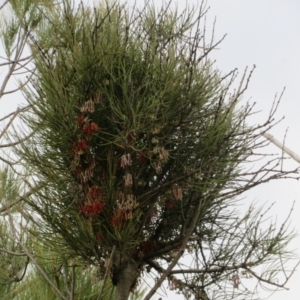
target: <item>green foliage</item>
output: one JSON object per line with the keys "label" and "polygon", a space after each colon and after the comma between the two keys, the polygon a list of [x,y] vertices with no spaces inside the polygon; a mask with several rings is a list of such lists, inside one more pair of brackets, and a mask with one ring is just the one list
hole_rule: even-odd
{"label": "green foliage", "polygon": [[1,221],[0,226],[0,266],[1,270],[0,281],[0,289],[1,295],[10,290],[13,283],[18,282],[22,280],[27,268],[28,263],[28,259],[25,255],[21,253],[21,248],[16,241],[12,238],[12,234],[11,230],[5,222]]}
{"label": "green foliage", "polygon": [[[17,199],[20,193],[20,189],[22,188],[20,181],[12,171],[7,167],[3,167],[0,171],[0,199],[2,207],[9,207],[12,201]],[[10,210],[10,212],[14,212],[17,209],[17,205]]]}
{"label": "green foliage", "polygon": [[11,20],[9,21],[2,21],[6,24],[4,26],[5,28],[6,29],[1,32],[3,43],[4,41],[4,45],[7,57],[11,57],[12,51],[14,50],[14,46],[15,40],[17,36],[19,29],[19,24],[15,18],[11,18]]}
{"label": "green foliage", "polygon": [[[38,26],[42,25],[43,9],[49,8],[53,5],[53,1],[49,0],[13,0],[9,1],[10,10],[6,9],[0,12],[1,17],[0,30],[0,35],[6,52],[7,58],[11,59],[14,52],[22,42],[28,38],[28,33],[32,39],[32,33],[36,28]],[[23,47],[21,47],[14,57],[15,63],[20,59],[20,55],[23,51]]]}
{"label": "green foliage", "polygon": [[[22,207],[20,201],[15,202],[20,193],[20,187],[22,186],[12,171],[6,167],[2,167],[0,174],[0,194],[1,212],[2,214],[0,218],[0,267],[1,271],[0,278],[0,291],[1,297],[12,290],[14,284],[20,282],[25,276],[29,261],[23,251],[17,239],[16,241],[14,229],[11,225],[17,218],[15,213]],[[28,236],[26,232],[22,231],[23,235],[19,238],[21,242],[27,245],[28,241]]]}
{"label": "green foliage", "polygon": [[[195,50],[184,37],[193,24],[189,16],[176,23],[178,15],[166,13],[157,18],[154,8],[147,7],[147,12],[138,19],[130,16],[123,7],[117,6],[112,8],[101,8],[92,12],[82,7],[74,15],[66,9],[52,17],[49,25],[38,40],[40,47],[54,53],[47,58],[36,55],[37,77],[32,89],[26,89],[26,97],[33,106],[32,112],[25,116],[25,123],[37,133],[23,146],[22,155],[39,179],[48,183],[45,189],[32,204],[39,212],[74,249],[87,259],[99,252],[108,250],[118,241],[122,248],[134,251],[138,243],[155,235],[160,218],[169,218],[168,232],[172,233],[174,241],[178,236],[180,226],[197,204],[199,197],[203,198],[202,216],[206,214],[218,201],[212,202],[221,190],[231,186],[238,173],[235,166],[248,155],[248,139],[239,137],[244,129],[239,126],[240,119],[231,114],[237,99],[225,100],[226,90],[218,73]],[[91,189],[99,193],[99,214],[95,217],[84,211],[92,208]],[[166,211],[164,203],[170,199],[176,209],[177,222],[173,222],[175,214]],[[149,223],[149,216],[155,212],[157,220]],[[102,251],[98,249],[97,236],[101,236]],[[127,201],[130,208],[118,209]],[[170,239],[169,233],[165,241]]]}

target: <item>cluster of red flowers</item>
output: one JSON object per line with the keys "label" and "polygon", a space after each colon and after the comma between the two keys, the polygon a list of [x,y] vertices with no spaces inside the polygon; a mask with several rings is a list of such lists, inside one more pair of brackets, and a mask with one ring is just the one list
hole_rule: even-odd
{"label": "cluster of red flowers", "polygon": [[[95,175],[98,176],[95,169],[96,165],[96,159],[94,154],[90,150],[93,144],[93,135],[98,132],[100,128],[97,123],[91,120],[92,114],[95,110],[95,103],[99,103],[101,100],[101,93],[93,94],[90,99],[84,102],[75,118],[74,123],[77,130],[77,141],[74,142],[71,150],[74,159],[71,164],[71,170],[76,178],[80,189],[84,194],[80,202],[78,209],[82,216],[95,218],[102,214],[106,208],[107,204],[99,187],[95,185],[91,186],[91,179],[95,179]],[[94,234],[96,239],[100,244],[103,240],[103,235],[99,232]]]}
{"label": "cluster of red flowers", "polygon": [[126,222],[126,214],[123,210],[119,209],[117,209],[114,211],[114,215],[111,220],[111,224],[115,227],[121,228],[125,226]]}
{"label": "cluster of red flowers", "polygon": [[73,152],[73,153],[76,157],[79,156],[87,151],[88,147],[88,145],[87,141],[83,140],[80,140],[75,143],[74,142],[73,149],[72,148]]}
{"label": "cluster of red flowers", "polygon": [[81,207],[81,211],[86,215],[84,216],[94,216],[103,212],[105,206],[105,202],[101,200],[95,200],[89,204],[86,204]]}
{"label": "cluster of red flowers", "polygon": [[86,198],[88,202],[88,204],[86,204],[81,207],[81,211],[87,216],[94,216],[103,212],[104,208],[106,204],[103,198],[102,192],[99,187],[95,186],[91,186],[93,187],[90,187],[86,195]]}
{"label": "cluster of red flowers", "polygon": [[96,123],[92,122],[93,123],[86,124],[83,128],[83,132],[87,135],[92,135],[99,130],[99,126]]}
{"label": "cluster of red flowers", "polygon": [[89,119],[82,114],[78,114],[80,115],[77,115],[77,125],[79,126],[83,126],[83,130],[82,128],[83,133],[90,136],[91,135],[92,135],[99,130],[99,126],[94,122],[89,123],[88,120]]}

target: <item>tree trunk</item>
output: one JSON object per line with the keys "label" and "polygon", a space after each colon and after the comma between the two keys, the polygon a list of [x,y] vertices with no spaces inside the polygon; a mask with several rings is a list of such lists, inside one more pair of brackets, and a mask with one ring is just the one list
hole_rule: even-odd
{"label": "tree trunk", "polygon": [[116,296],[115,300],[128,300],[131,288],[134,286],[138,277],[138,268],[136,263],[132,260],[128,261],[118,269],[114,275],[115,279],[116,289]]}

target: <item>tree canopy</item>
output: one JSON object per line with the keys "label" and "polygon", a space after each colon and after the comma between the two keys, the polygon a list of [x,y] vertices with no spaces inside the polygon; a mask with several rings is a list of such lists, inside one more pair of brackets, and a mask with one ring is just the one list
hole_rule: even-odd
{"label": "tree canopy", "polygon": [[[286,229],[286,223],[278,230],[272,221],[267,227],[260,226],[268,211],[251,207],[242,217],[235,209],[242,193],[262,183],[291,176],[297,171],[281,169],[282,157],[272,157],[263,164],[252,164],[257,157],[266,158],[263,152],[266,142],[261,139],[261,135],[275,125],[274,116],[277,106],[276,102],[264,124],[252,126],[248,124],[248,118],[253,112],[252,104],[239,105],[252,73],[245,72],[237,89],[231,91],[237,75],[236,70],[224,76],[209,58],[209,54],[221,42],[207,41],[202,22],[206,12],[204,4],[179,13],[170,2],[159,9],[147,2],[141,9],[118,3],[99,2],[94,8],[81,3],[78,7],[66,0],[58,4],[27,0],[18,8],[18,1],[9,1],[14,16],[4,27],[3,41],[9,58],[19,34],[24,33],[24,46],[29,48],[29,69],[18,62],[20,69],[30,73],[21,86],[27,105],[16,112],[23,127],[9,131],[7,136],[16,158],[10,165],[18,168],[18,178],[25,178],[26,196],[22,197],[18,212],[27,224],[24,237],[31,241],[29,245],[19,237],[15,243],[25,260],[39,267],[38,256],[52,263],[36,269],[60,299],[99,299],[108,277],[116,288],[114,296],[117,300],[127,299],[145,273],[154,273],[157,280],[144,299],[150,299],[165,281],[188,299],[234,299],[252,297],[254,292],[249,290],[241,283],[244,278],[254,277],[257,282],[276,288],[283,288],[290,276],[285,269],[285,262],[292,256],[287,247],[292,235]],[[65,283],[64,289],[55,281],[58,270],[73,284]],[[90,287],[87,298],[83,295],[95,271],[100,284]],[[81,291],[74,289],[74,272],[85,273],[80,277]],[[282,283],[275,281],[277,273],[287,274]],[[183,263],[187,254],[192,261],[191,267],[185,267]],[[41,247],[48,249],[39,255]],[[57,270],[53,261],[59,261]],[[17,232],[18,226],[11,224]]]}

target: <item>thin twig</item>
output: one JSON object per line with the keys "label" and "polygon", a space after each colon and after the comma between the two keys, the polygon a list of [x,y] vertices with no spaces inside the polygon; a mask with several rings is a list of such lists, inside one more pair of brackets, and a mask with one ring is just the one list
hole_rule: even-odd
{"label": "thin twig", "polygon": [[115,250],[115,248],[117,247],[113,246],[111,254],[109,260],[106,270],[102,285],[102,287],[99,294],[97,298],[97,300],[100,300],[100,298],[103,292],[108,276],[111,266],[111,265],[113,258]]}
{"label": "thin twig", "polygon": [[9,1],[10,0],[6,0],[3,4],[4,5],[0,6],[0,11],[3,7],[4,9],[4,7]]}
{"label": "thin twig", "polygon": [[3,252],[11,255],[18,256],[28,256],[26,254],[21,252],[22,253],[14,252],[4,249],[0,248],[0,252]]}
{"label": "thin twig", "polygon": [[70,267],[72,268],[71,271],[71,291],[70,300],[74,300],[75,284],[75,266],[74,264]]}
{"label": "thin twig", "polygon": [[45,185],[45,183],[43,182],[41,182],[39,183],[29,191],[23,195],[18,197],[16,200],[11,202],[7,204],[3,204],[1,208],[0,209],[0,213],[1,213],[8,210],[22,201],[26,199],[34,193]]}

